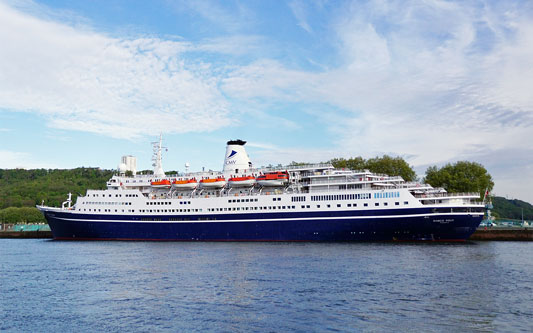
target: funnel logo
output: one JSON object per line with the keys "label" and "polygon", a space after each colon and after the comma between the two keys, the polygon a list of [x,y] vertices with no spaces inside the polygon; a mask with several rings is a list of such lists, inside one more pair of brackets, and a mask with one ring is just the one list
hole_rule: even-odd
{"label": "funnel logo", "polygon": [[229,156],[227,157],[228,159],[231,158],[237,154],[237,152],[233,150],[232,150]]}

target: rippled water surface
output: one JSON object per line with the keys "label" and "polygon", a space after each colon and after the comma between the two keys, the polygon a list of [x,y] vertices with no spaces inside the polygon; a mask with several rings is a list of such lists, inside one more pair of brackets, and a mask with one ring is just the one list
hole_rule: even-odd
{"label": "rippled water surface", "polygon": [[240,332],[261,331],[443,331],[533,331],[533,243],[487,242],[460,244],[347,244],[289,243],[166,243],[144,242],[65,242],[46,240],[22,240],[0,239],[0,330],[17,331],[145,331],[236,331]]}

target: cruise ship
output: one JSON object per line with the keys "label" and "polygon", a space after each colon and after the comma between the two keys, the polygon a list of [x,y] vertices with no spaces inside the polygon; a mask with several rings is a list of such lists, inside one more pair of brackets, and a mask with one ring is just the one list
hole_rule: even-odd
{"label": "cruise ship", "polygon": [[228,140],[222,171],[189,172],[187,163],[183,173],[168,175],[162,169],[162,136],[153,145],[153,174],[137,174],[135,157],[124,156],[117,172],[108,182],[106,190],[88,190],[73,203],[71,193],[61,207],[36,206],[44,213],[56,240],[133,240],[156,241],[293,241],[316,242],[393,241],[465,241],[476,229],[483,218],[484,206],[477,193],[448,193],[443,189],[416,182],[406,182],[400,177],[373,173],[367,170],[336,169],[330,164],[293,165],[255,168],[245,149],[246,142],[241,140]]}

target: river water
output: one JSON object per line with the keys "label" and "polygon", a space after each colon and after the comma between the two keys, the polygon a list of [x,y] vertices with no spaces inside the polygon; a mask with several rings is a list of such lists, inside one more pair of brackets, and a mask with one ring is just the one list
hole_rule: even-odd
{"label": "river water", "polygon": [[450,332],[533,331],[533,242],[471,242],[464,244],[401,244],[243,243],[86,242],[70,241],[0,239],[0,330],[36,332],[93,331],[182,332],[201,331],[234,332],[399,331]]}

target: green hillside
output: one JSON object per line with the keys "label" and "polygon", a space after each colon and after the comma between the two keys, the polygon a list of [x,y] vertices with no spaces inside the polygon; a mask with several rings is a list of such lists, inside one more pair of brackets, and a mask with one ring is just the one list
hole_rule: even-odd
{"label": "green hillside", "polygon": [[494,207],[492,210],[492,214],[497,217],[502,218],[514,219],[519,220],[522,218],[522,210],[523,208],[524,220],[533,220],[533,205],[524,201],[516,199],[508,199],[501,197],[493,197],[492,201]]}
{"label": "green hillside", "polygon": [[0,169],[0,209],[11,207],[33,207],[37,204],[41,204],[42,200],[49,206],[60,206],[63,201],[65,201],[69,192],[73,193],[73,199],[77,198],[77,194],[85,194],[87,189],[102,189],[106,188],[106,183],[114,172],[110,170],[103,170],[96,168],[82,168],[73,169],[34,169],[30,170],[20,169]]}

